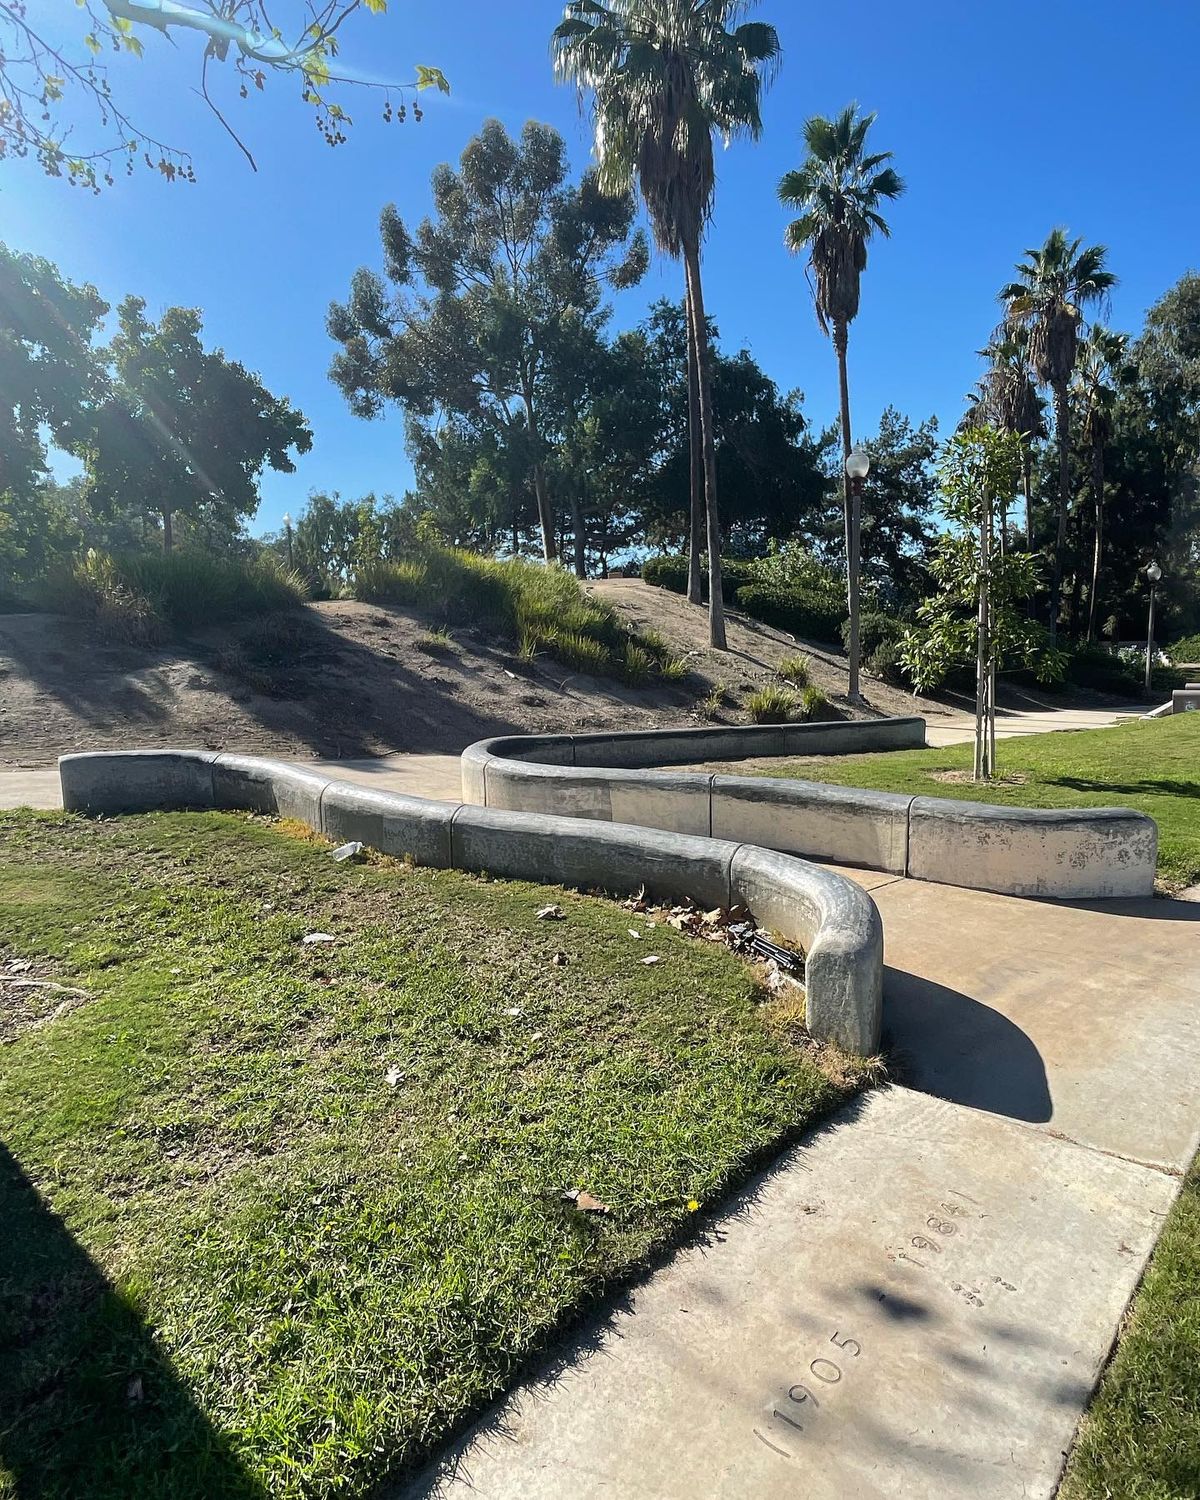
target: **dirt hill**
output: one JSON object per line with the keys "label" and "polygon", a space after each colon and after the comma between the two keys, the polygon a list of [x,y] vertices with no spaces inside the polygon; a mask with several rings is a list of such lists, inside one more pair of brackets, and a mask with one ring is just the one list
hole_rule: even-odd
{"label": "dirt hill", "polygon": [[[702,722],[700,705],[719,682],[727,688],[722,720],[745,723],[745,696],[771,678],[780,659],[797,651],[794,638],[736,614],[729,619],[729,653],[708,649],[706,612],[677,596],[633,580],[612,580],[592,586],[636,626],[658,630],[689,663],[684,682],[635,688],[570,672],[545,658],[522,664],[510,643],[474,630],[455,630],[447,643],[411,612],[343,601],[312,604],[291,617],[212,630],[155,650],[101,643],[80,622],[39,614],[0,615],[0,766],[37,766],[71,750],[177,745],[309,757],[360,757],[398,751],[457,752],[473,740],[493,733],[640,728]],[[799,643],[812,662],[812,678],[828,695],[835,713],[847,714],[845,658],[823,647]],[[868,679],[869,713],[945,713],[947,709]]]}

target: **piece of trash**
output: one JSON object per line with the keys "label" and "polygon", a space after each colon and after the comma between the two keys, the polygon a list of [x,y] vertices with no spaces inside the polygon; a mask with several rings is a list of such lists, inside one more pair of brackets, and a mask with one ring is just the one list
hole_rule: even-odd
{"label": "piece of trash", "polygon": [[27,972],[33,967],[32,960],[28,959],[10,959],[5,966],[8,973],[22,973]]}
{"label": "piece of trash", "polygon": [[559,905],[555,904],[549,904],[538,909],[535,916],[540,920],[561,920],[565,919],[565,914]]}
{"label": "piece of trash", "polygon": [[304,935],[301,940],[303,945],[331,944],[337,941],[336,936],[322,932],[313,932]]}
{"label": "piece of trash", "polygon": [[564,1201],[569,1203],[582,1213],[609,1214],[612,1209],[585,1190],[564,1190],[562,1197]]}
{"label": "piece of trash", "polygon": [[639,940],[642,938],[642,933],[633,929],[628,929],[628,934],[631,938]]}
{"label": "piece of trash", "polygon": [[403,1075],[401,1071],[397,1066],[393,1065],[387,1069],[385,1076],[385,1080],[390,1086],[395,1087],[399,1082]]}
{"label": "piece of trash", "polygon": [[661,958],[657,955],[648,955],[640,960],[643,965],[649,966],[658,964]]}
{"label": "piece of trash", "polygon": [[505,675],[509,677],[510,679],[517,680],[517,674],[508,669],[502,669]]}
{"label": "piece of trash", "polygon": [[567,956],[562,952],[557,952],[552,955],[551,962],[553,966],[566,966],[568,962]]}
{"label": "piece of trash", "polygon": [[333,850],[331,856],[334,861],[343,862],[353,858],[360,854],[365,846],[360,841],[354,840],[346,843]]}
{"label": "piece of trash", "polygon": [[505,1008],[504,1015],[511,1017],[519,1017],[522,1013],[521,1007],[513,1007]]}

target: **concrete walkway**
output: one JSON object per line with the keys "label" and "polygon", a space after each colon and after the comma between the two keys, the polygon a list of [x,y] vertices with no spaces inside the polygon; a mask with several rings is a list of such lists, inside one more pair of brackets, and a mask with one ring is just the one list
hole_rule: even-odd
{"label": "concrete walkway", "polygon": [[[1143,716],[1148,706],[1144,703],[1136,703],[1109,709],[1054,709],[1023,712],[1007,709],[1000,710],[997,717],[996,738],[1021,737],[1049,732],[1105,728],[1124,720]],[[926,739],[931,748],[972,741],[974,733],[974,719],[967,713],[927,720]]]}
{"label": "concrete walkway", "polygon": [[880,906],[886,934],[885,1022],[903,1083],[872,1093],[779,1162],[707,1226],[705,1234],[577,1339],[404,1494],[494,1500],[741,1500],[876,1500],[1032,1500],[1053,1495],[1076,1426],[1198,1139],[1200,1058],[1200,908],[1166,901],[1066,907],[858,873]]}

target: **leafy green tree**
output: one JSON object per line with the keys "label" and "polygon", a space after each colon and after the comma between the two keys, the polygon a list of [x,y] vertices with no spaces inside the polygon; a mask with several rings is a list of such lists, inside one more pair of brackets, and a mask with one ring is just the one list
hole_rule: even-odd
{"label": "leafy green tree", "polygon": [[[817,317],[822,332],[832,337],[838,364],[840,424],[843,461],[852,449],[847,360],[849,326],[859,312],[862,273],[867,267],[867,243],[876,232],[889,237],[890,229],[880,210],[886,201],[895,201],[906,187],[891,165],[892,152],[868,153],[867,136],[876,114],[861,115],[853,103],[834,119],[814,115],[806,121],[803,134],[807,154],[803,164],[782,177],[777,193],[783,205],[800,211],[784,232],[789,250],[807,253]],[[858,637],[859,542],[853,486],[843,467],[844,504],[849,618],[849,696],[852,702],[859,699],[859,660]]]}
{"label": "leafy green tree", "polygon": [[1026,549],[1034,550],[1032,475],[1035,445],[1047,435],[1043,402],[1037,391],[1028,360],[1028,332],[1018,328],[1004,336],[992,340],[982,353],[990,362],[981,384],[980,420],[969,425],[992,423],[1004,431],[1016,434],[1021,441],[1022,463],[1021,479],[1024,502]]}
{"label": "leafy green tree", "polygon": [[48,472],[45,439],[48,432],[66,445],[77,430],[82,413],[102,395],[107,384],[104,364],[93,352],[93,340],[109,307],[92,285],[72,285],[49,260],[15,252],[0,244],[0,439],[0,493],[28,500]]}
{"label": "leafy green tree", "polygon": [[1022,605],[1037,581],[1032,555],[999,549],[996,534],[996,497],[1011,494],[1021,468],[1020,436],[985,426],[958,430],[944,445],[939,465],[941,511],[952,529],[942,535],[931,566],[938,589],[917,611],[921,629],[907,633],[901,658],[920,692],[938,685],[953,667],[975,660],[977,689],[976,704],[974,780],[989,779],[995,772],[995,689],[997,670],[1004,665],[1031,665],[1045,681],[1061,675],[1064,663],[1058,652],[1046,648],[1044,630],[1028,617]]}
{"label": "leafy green tree", "polygon": [[[253,157],[210,92],[209,64],[228,65],[243,101],[264,88],[270,75],[289,75],[299,81],[302,100],[314,109],[320,131],[329,145],[343,144],[351,119],[332,95],[339,84],[380,92],[385,121],[406,119],[406,94],[433,86],[447,93],[450,88],[439,68],[418,67],[412,84],[393,85],[339,72],[337,60],[343,25],[359,10],[382,13],[388,0],[293,0],[286,13],[255,0],[76,0],[79,34],[67,40],[56,27],[48,6],[30,16],[28,0],[0,2],[0,160],[33,158],[47,175],[95,190],[113,183],[115,170],[131,172],[140,161],[169,180],[196,180],[188,151],[161,142],[130,119],[112,85],[110,64],[100,63],[101,55],[142,58],[145,40],[155,36],[203,39],[198,93],[253,166]],[[88,132],[86,144],[74,143],[80,127]],[[413,104],[413,119],[421,119],[420,106]]]}
{"label": "leafy green tree", "polygon": [[331,305],[327,328],[340,347],[330,374],[357,414],[374,418],[391,399],[423,419],[461,418],[510,443],[527,442],[546,561],[557,556],[555,515],[547,480],[543,412],[548,386],[561,385],[582,340],[590,338],[605,319],[603,288],[632,286],[645,272],[649,255],[643,235],[633,230],[634,205],[631,196],[603,192],[594,172],[569,187],[564,142],[554,129],[529,121],[517,142],[493,119],[462,153],[459,172],[441,165],[431,179],[436,213],[411,234],[391,205],[381,219],[387,277],[397,291],[390,297],[382,277],[363,268],[354,274],[348,303]]}
{"label": "leafy green tree", "polygon": [[1077,360],[1084,308],[1103,301],[1118,279],[1105,266],[1107,251],[1102,245],[1082,247],[1082,239],[1069,240],[1063,228],[1053,228],[1042,247],[1025,250],[1025,259],[1016,265],[1017,279],[1001,289],[1007,327],[1024,331],[1028,338],[1028,357],[1039,382],[1051,390],[1059,466],[1056,528],[1050,608],[1050,627],[1053,638],[1058,629],[1071,488],[1071,417],[1070,382]]}
{"label": "leafy green tree", "polygon": [[264,468],[293,473],[292,449],[302,454],[311,448],[312,435],[302,415],[284,398],[273,396],[257,377],[219,351],[204,350],[200,314],[196,309],[168,308],[157,325],[146,318],[144,299],[128,296],[118,308],[119,330],[103,354],[112,372],[112,391],[62,443],[85,463],[89,502],[99,514],[136,504],[161,522],[163,550],[172,550],[175,516],[214,523],[231,534],[258,507],[258,480]]}
{"label": "leafy green tree", "polygon": [[628,191],[637,182],[659,248],[685,265],[690,330],[695,349],[696,409],[701,433],[710,582],[710,637],[713,647],[727,649],[720,568],[721,539],[712,390],[712,364],[700,268],[701,237],[712,211],[715,183],[713,135],[761,134],[761,92],[781,53],[776,30],[764,22],[746,22],[729,28],[743,7],[739,0],[569,0],[564,18],[553,34],[552,45],[560,75],[591,91],[600,182],[611,191]]}
{"label": "leafy green tree", "polygon": [[864,587],[880,602],[895,612],[907,612],[928,591],[930,558],[935,541],[931,523],[937,493],[934,466],[939,444],[935,417],[917,425],[890,405],[881,415],[877,434],[860,444],[871,457],[870,473],[863,483],[864,506],[861,545],[861,570]]}
{"label": "leafy green tree", "polygon": [[1093,323],[1082,345],[1075,373],[1076,390],[1082,413],[1081,435],[1090,459],[1092,497],[1094,510],[1093,527],[1093,550],[1087,620],[1087,639],[1089,643],[1095,640],[1103,550],[1105,507],[1105,454],[1111,438],[1113,417],[1117,396],[1117,381],[1122,378],[1127,356],[1128,337]]}

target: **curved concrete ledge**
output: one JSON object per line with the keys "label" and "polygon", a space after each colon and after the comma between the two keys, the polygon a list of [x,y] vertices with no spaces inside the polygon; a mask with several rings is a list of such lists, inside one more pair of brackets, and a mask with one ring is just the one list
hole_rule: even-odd
{"label": "curved concrete ledge", "polygon": [[64,809],[95,814],[185,809],[240,809],[295,818],[337,841],[355,839],[383,852],[423,864],[624,894],[644,887],[654,898],[691,898],[708,907],[744,905],[762,925],[803,947],[806,961],[806,1022],[812,1035],[863,1055],[878,1050],[881,1023],[883,938],[879,914],[867,893],[841,876],[789,856],[731,841],[608,823],[435,801],[361,788],[275,760],[207,752],[161,750],[67,755],[59,760]]}
{"label": "curved concrete ledge", "polygon": [[827,862],[870,868],[913,878],[1016,895],[1070,899],[1128,898],[1153,894],[1158,828],[1150,817],[1125,809],[1044,810],[913,796],[794,780],[673,771],[662,767],[745,758],[847,753],[923,747],[925,722],[916,717],[867,721],[606,734],[502,737],[476,743],[462,754],[464,800],[491,808],[629,823],[649,828],[737,841]]}

